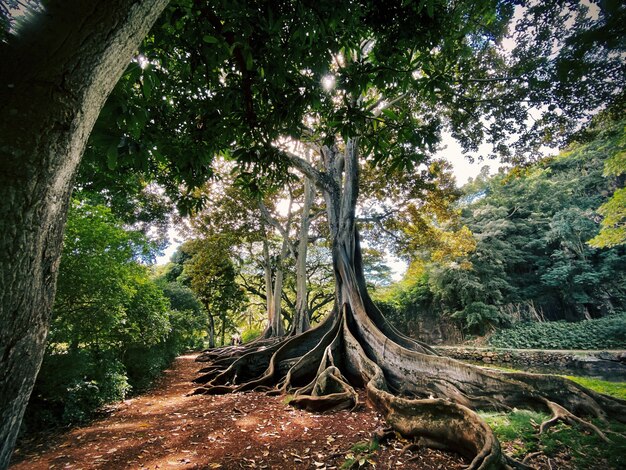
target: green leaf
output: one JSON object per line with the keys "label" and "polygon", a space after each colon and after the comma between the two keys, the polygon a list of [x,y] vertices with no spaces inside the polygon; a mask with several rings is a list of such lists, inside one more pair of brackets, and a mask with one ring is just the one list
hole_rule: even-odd
{"label": "green leaf", "polygon": [[389,109],[383,109],[382,112],[384,115],[391,119],[397,120],[398,118],[398,116],[393,110]]}
{"label": "green leaf", "polygon": [[150,99],[152,95],[153,83],[151,76],[152,75],[146,74],[144,74],[144,78],[143,80],[142,87],[144,95],[147,99]]}
{"label": "green leaf", "polygon": [[248,70],[252,70],[253,68],[253,59],[252,55],[250,51],[246,50],[244,53],[246,64],[246,69]]}
{"label": "green leaf", "polygon": [[107,165],[110,170],[111,170],[115,169],[117,165],[118,155],[118,148],[117,143],[110,146],[109,147],[106,154],[107,156]]}
{"label": "green leaf", "polygon": [[203,41],[209,44],[213,44],[218,42],[218,40],[216,37],[209,35],[204,35],[203,37]]}

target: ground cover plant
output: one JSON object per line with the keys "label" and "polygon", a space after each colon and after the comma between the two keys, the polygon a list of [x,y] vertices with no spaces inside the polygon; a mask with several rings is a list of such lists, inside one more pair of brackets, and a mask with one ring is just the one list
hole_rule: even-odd
{"label": "ground cover plant", "polygon": [[489,345],[502,348],[534,349],[626,349],[626,314],[620,313],[597,319],[574,322],[532,322],[520,323],[508,328],[498,330],[489,337]]}

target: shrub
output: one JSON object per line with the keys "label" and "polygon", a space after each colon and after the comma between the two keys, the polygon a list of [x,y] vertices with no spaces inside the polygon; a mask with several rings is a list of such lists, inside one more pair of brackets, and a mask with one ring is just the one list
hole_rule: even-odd
{"label": "shrub", "polygon": [[497,327],[507,323],[507,318],[499,311],[497,307],[477,301],[471,303],[462,310],[453,313],[451,317],[461,323],[462,329],[471,334],[477,334],[481,335],[493,330]]}
{"label": "shrub", "polygon": [[25,422],[27,428],[39,429],[57,425],[83,422],[91,417],[96,410],[105,404],[124,399],[132,389],[127,378],[124,365],[113,357],[109,352],[81,350],[48,353],[44,359],[27,411]]}
{"label": "shrub", "polygon": [[255,327],[248,328],[244,330],[241,336],[242,338],[242,342],[245,343],[252,341],[262,335],[263,330],[259,327],[257,326]]}
{"label": "shrub", "polygon": [[557,322],[521,323],[511,328],[498,331],[489,339],[489,344],[496,347],[525,349],[526,348],[549,349],[621,349],[626,348],[626,313],[621,313],[594,320],[587,320],[575,323],[569,323],[562,321]]}

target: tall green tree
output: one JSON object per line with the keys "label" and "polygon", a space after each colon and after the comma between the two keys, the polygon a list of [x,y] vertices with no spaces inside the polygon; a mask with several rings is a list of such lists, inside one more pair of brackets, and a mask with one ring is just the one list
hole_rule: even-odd
{"label": "tall green tree", "polygon": [[[396,172],[416,172],[437,146],[443,122],[469,151],[485,138],[493,143],[495,152],[513,160],[542,142],[561,140],[554,127],[573,128],[573,119],[587,116],[589,107],[608,103],[623,91],[623,69],[601,35],[623,11],[619,7],[601,11],[602,20],[593,21],[583,5],[530,4],[515,29],[519,47],[508,55],[498,46],[513,15],[512,5],[488,2],[452,3],[436,2],[404,2],[364,5],[352,15],[359,20],[351,41],[333,56],[334,63],[322,79],[326,89],[312,105],[299,133],[288,136],[310,144],[319,158],[314,162],[306,162],[287,139],[272,142],[272,147],[257,146],[256,152],[267,157],[275,153],[312,180],[325,198],[336,283],[335,311],[321,327],[261,351],[248,350],[220,371],[214,370],[198,393],[217,393],[280,384],[281,389],[296,395],[291,404],[314,410],[355,406],[357,396],[348,379],[353,378],[365,385],[369,396],[383,410],[391,424],[405,434],[444,441],[466,451],[472,458],[471,468],[498,468],[506,462],[491,432],[469,407],[532,406],[538,399],[549,409],[580,409],[581,392],[590,399],[585,406],[595,409],[623,410],[625,404],[590,394],[567,380],[518,374],[494,373],[439,357],[426,345],[403,336],[387,322],[368,295],[356,218],[361,168],[370,163],[390,177]],[[580,83],[598,79],[598,94],[588,99],[580,89]],[[529,103],[546,109],[541,119],[529,120]],[[477,301],[472,304],[472,315],[485,315],[488,306]],[[425,399],[409,400],[392,396],[391,388]],[[594,75],[592,62],[597,59],[605,69]],[[245,147],[234,154],[250,155],[250,147]],[[507,141],[512,132],[520,137],[514,142]],[[280,364],[293,364],[286,373]],[[597,55],[587,53],[594,46]]]}
{"label": "tall green tree", "polygon": [[141,262],[156,249],[141,232],[128,230],[105,206],[94,206],[76,198],[71,205],[64,240],[64,252],[61,262],[57,292],[42,370],[35,385],[36,392],[27,412],[27,422],[35,428],[81,421],[89,416],[99,407],[106,403],[124,398],[131,388],[138,390],[153,379],[185,345],[179,340],[185,337],[163,292],[150,278],[148,268]]}
{"label": "tall green tree", "polygon": [[[591,126],[585,132],[585,142],[573,143],[556,157],[545,158],[533,165],[490,177],[484,174],[463,188],[465,195],[461,200],[462,213],[460,222],[470,228],[475,241],[474,249],[450,263],[438,261],[425,266],[430,301],[428,308],[445,323],[453,319],[468,333],[483,333],[496,326],[522,320],[565,320],[574,321],[609,314],[624,307],[624,250],[618,247],[602,249],[591,248],[587,243],[596,237],[600,229],[595,209],[606,201],[620,180],[603,177],[604,162],[618,151],[623,135],[623,123],[610,121]],[[424,272],[412,273],[407,277],[422,280]],[[412,306],[409,300],[401,309]],[[427,245],[427,252],[432,252],[433,247]]]}
{"label": "tall green tree", "polygon": [[[438,408],[446,419],[433,420],[414,415],[405,431],[450,441],[450,429],[457,429],[457,443],[475,457],[474,468],[501,462],[497,442],[476,415],[444,398],[459,400],[465,405],[494,404],[478,395],[487,380],[505,397],[531,396],[526,376],[514,382],[467,367],[456,383],[430,377],[440,358],[421,359],[428,348],[410,341],[390,329],[368,299],[355,222],[360,166],[364,158],[391,170],[414,170],[436,143],[444,120],[467,150],[488,138],[504,156],[538,141],[538,136],[554,141],[561,134],[545,132],[569,127],[589,111],[615,99],[623,89],[623,69],[615,41],[605,40],[622,25],[624,10],[608,1],[593,20],[576,3],[530,4],[515,30],[520,47],[506,58],[497,44],[512,17],[513,5],[505,1],[453,2],[430,0],[423,2],[273,2],[176,2],[142,48],[149,67],[133,73],[128,83],[141,108],[154,110],[143,128],[129,120],[116,121],[107,129],[141,128],[141,140],[128,131],[118,132],[104,153],[108,165],[115,168],[125,155],[147,168],[161,168],[167,190],[184,208],[194,204],[190,192],[178,192],[181,180],[197,186],[209,175],[212,155],[224,151],[240,163],[240,181],[258,187],[258,178],[281,179],[288,165],[298,166],[325,194],[337,285],[337,314],[322,328],[297,337],[273,352],[290,361],[305,351],[314,351],[292,371],[285,385],[309,381],[312,362],[321,365],[317,386],[303,391],[319,393],[340,387],[351,401],[355,397],[332,364],[334,357],[345,357],[352,377],[360,375],[374,399],[393,416]],[[0,126],[8,163],[1,200],[15,203],[1,214],[12,237],[1,248],[8,261],[2,275],[11,282],[11,297],[1,303],[11,312],[14,305],[25,305],[12,318],[4,344],[37,344],[46,333],[46,316],[40,317],[37,328],[21,328],[29,314],[52,297],[64,217],[72,177],[95,117],[122,67],[120,57],[130,54],[136,42],[127,39],[143,33],[164,3],[142,10],[131,2],[108,2],[102,15],[91,15],[91,6],[76,9],[67,22],[51,13],[46,21],[77,26],[63,42],[74,47],[57,48],[49,33],[36,36],[25,34],[33,49],[10,48],[1,77],[17,88],[1,87],[9,110]],[[308,140],[321,152],[322,164],[319,168],[275,146],[280,136]],[[418,397],[434,393],[441,401],[406,403],[388,394],[387,380],[397,390],[408,369],[416,374],[409,391]],[[45,259],[24,270],[20,280],[40,279],[36,295],[23,296],[23,283],[14,283],[14,260]],[[19,376],[7,386],[26,382],[25,391],[8,393],[6,428],[19,419],[19,402],[29,391],[28,381]],[[579,391],[566,382],[558,382],[560,404],[568,406]],[[527,129],[529,103],[547,112]],[[35,221],[43,222],[26,244],[17,242]],[[1,377],[13,377],[19,354],[9,354],[13,359]],[[300,403],[328,403],[331,398],[303,395]],[[318,85],[324,76],[338,85],[327,94]],[[27,73],[12,64],[19,57],[35,67]],[[81,18],[92,20],[101,34],[80,38],[91,27]],[[269,367],[267,375],[252,381],[274,381],[278,367]],[[43,61],[51,50],[63,55],[57,61]],[[337,331],[334,347],[355,346],[325,353]],[[535,383],[550,398],[554,398],[549,385]],[[516,131],[522,136],[512,145],[505,139]],[[58,83],[70,84],[66,94],[56,92]],[[31,377],[37,369],[37,360],[23,373]],[[135,151],[132,141],[143,143],[144,152]],[[19,330],[33,331],[31,338],[20,336]],[[39,212],[30,201],[44,201]],[[614,404],[593,396],[608,409]],[[260,356],[275,364],[267,350]],[[129,34],[125,26],[141,24]],[[42,186],[28,184],[35,178]],[[55,233],[47,247],[48,233]]]}
{"label": "tall green tree", "polygon": [[[242,310],[245,299],[243,291],[237,282],[237,269],[231,258],[230,247],[223,238],[213,237],[215,238],[198,239],[188,242],[180,248],[191,256],[184,264],[181,276],[184,283],[188,284],[199,300],[203,305],[208,318],[208,329],[209,347],[213,349],[216,345],[215,337],[218,330],[221,341],[221,346],[225,345],[226,332],[233,329],[234,325],[233,316]],[[221,323],[219,331],[215,325],[217,318]]]}
{"label": "tall green tree", "polygon": [[[53,313],[52,328],[49,344],[68,343],[70,348],[77,348],[81,345],[105,350],[114,346],[121,349],[135,342],[153,344],[166,336],[170,327],[167,317],[167,302],[148,278],[147,268],[138,262],[156,248],[150,245],[142,234],[125,230],[108,209],[102,206],[92,206],[76,200],[72,206],[65,236],[64,249]],[[154,328],[148,331],[145,327]]]}

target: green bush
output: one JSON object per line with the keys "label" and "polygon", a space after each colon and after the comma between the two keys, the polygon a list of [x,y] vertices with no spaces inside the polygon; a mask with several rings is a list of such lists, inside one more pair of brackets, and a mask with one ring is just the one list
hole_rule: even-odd
{"label": "green bush", "polygon": [[526,349],[626,349],[626,313],[621,313],[597,319],[571,323],[561,321],[557,322],[522,323],[510,328],[498,331],[489,340],[489,344],[496,347]]}
{"label": "green bush", "polygon": [[500,312],[497,307],[477,301],[469,304],[462,310],[454,312],[451,317],[461,323],[462,329],[471,334],[477,334],[481,335],[493,330],[498,326],[507,324],[507,317]]}
{"label": "green bush", "polygon": [[244,330],[241,336],[242,338],[242,342],[245,343],[252,341],[257,338],[260,337],[263,332],[261,328],[257,326],[257,327],[248,328]]}
{"label": "green bush", "polygon": [[132,389],[127,377],[124,365],[109,352],[82,350],[46,354],[25,417],[26,429],[40,429],[52,426],[83,422],[90,418],[97,409],[108,403],[124,399]]}

